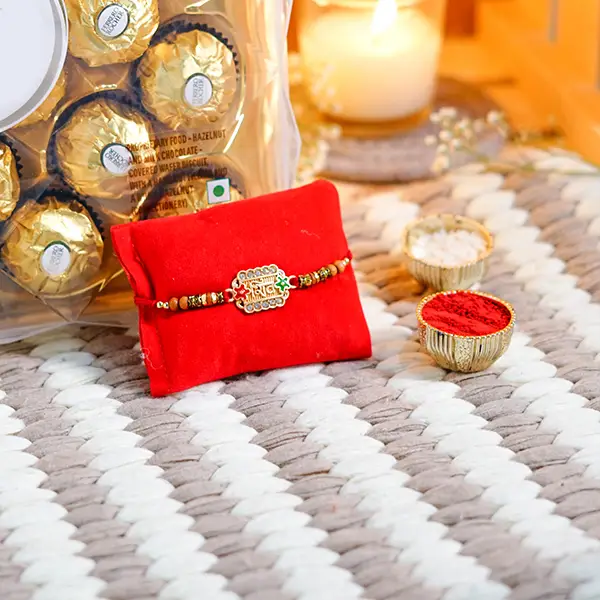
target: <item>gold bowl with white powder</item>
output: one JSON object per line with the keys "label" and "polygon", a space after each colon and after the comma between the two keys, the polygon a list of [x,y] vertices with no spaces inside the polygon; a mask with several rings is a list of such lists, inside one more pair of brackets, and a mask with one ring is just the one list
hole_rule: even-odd
{"label": "gold bowl with white powder", "polygon": [[422,218],[407,226],[403,234],[402,246],[407,262],[408,269],[417,280],[434,291],[462,290],[470,288],[482,279],[487,267],[487,261],[493,249],[494,243],[493,238],[489,231],[475,220],[450,214],[438,214]]}

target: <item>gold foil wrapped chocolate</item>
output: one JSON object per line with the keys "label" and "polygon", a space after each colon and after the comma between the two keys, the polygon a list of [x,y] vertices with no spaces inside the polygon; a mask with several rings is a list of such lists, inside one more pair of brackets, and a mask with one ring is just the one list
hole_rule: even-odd
{"label": "gold foil wrapped chocolate", "polygon": [[54,88],[42,104],[30,115],[18,124],[15,128],[19,128],[31,126],[50,119],[60,101],[64,98],[66,91],[66,78],[64,70],[60,76]]}
{"label": "gold foil wrapped chocolate", "polygon": [[195,29],[186,32],[173,34],[163,41],[151,47],[140,61],[138,72],[144,106],[161,121],[173,129],[186,128],[192,129],[216,123],[228,112],[235,98],[238,82],[237,70],[233,53],[227,45],[210,33],[199,29]]}
{"label": "gold foil wrapped chocolate", "polygon": [[4,221],[9,218],[16,206],[20,195],[20,184],[17,167],[16,159],[10,147],[0,141],[0,221]]}
{"label": "gold foil wrapped chocolate", "polygon": [[46,296],[61,296],[84,290],[93,284],[102,264],[104,245],[102,236],[84,205],[74,200],[63,202],[50,194],[39,202],[29,201],[14,213],[4,240],[1,254],[5,269],[24,287],[37,295]]}
{"label": "gold foil wrapped chocolate", "polygon": [[92,67],[118,63],[128,63],[140,57],[148,47],[159,23],[158,0],[66,0],[70,25],[70,41],[69,48],[72,55],[82,59]]}
{"label": "gold foil wrapped chocolate", "polygon": [[136,189],[134,174],[151,174],[156,168],[157,159],[151,125],[148,119],[137,110],[116,100],[103,98],[92,101],[77,108],[66,123],[56,132],[56,160],[66,182],[80,194],[102,199],[118,199],[132,194]]}
{"label": "gold foil wrapped chocolate", "polygon": [[235,184],[227,177],[217,178],[203,170],[189,169],[170,174],[151,191],[142,208],[142,212],[149,219],[186,215],[203,210],[212,206],[219,204],[237,201],[245,197]]}

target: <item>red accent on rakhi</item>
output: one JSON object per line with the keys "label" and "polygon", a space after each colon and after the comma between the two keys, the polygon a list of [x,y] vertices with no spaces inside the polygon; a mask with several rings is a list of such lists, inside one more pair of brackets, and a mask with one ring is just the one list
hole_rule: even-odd
{"label": "red accent on rakhi", "polygon": [[249,293],[249,290],[243,285],[237,288],[234,288],[234,295],[235,299],[245,300]]}

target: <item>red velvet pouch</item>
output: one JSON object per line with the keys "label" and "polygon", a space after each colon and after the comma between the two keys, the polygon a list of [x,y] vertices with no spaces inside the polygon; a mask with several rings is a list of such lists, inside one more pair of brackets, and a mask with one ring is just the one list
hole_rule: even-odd
{"label": "red velvet pouch", "polygon": [[364,358],[371,355],[371,340],[360,302],[352,265],[336,276],[306,289],[292,289],[284,306],[248,315],[233,303],[175,312],[158,308],[155,303],[181,297],[229,290],[240,271],[275,265],[290,276],[310,273],[350,255],[342,225],[338,195],[334,186],[326,182],[318,182],[302,188],[216,207],[191,215],[138,222],[111,228],[114,247],[132,285],[139,309],[141,346],[150,379],[152,395],[161,396],[238,374],[312,363]]}

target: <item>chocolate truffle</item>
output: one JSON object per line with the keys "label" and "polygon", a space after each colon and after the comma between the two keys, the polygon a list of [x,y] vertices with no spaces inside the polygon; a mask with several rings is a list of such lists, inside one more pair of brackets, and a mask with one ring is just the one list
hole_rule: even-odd
{"label": "chocolate truffle", "polygon": [[19,199],[20,191],[20,183],[18,174],[16,158],[8,145],[0,142],[0,221],[4,221],[9,218],[16,206]]}
{"label": "chocolate truffle", "polygon": [[58,129],[55,138],[56,161],[65,181],[80,194],[103,199],[115,199],[131,195],[133,188],[130,172],[134,165],[144,172],[149,172],[156,168],[157,159],[151,125],[148,119],[140,112],[120,101],[106,98],[98,98],[78,107],[63,126]]}
{"label": "chocolate truffle", "polygon": [[62,201],[53,195],[48,195],[38,202],[28,201],[15,212],[8,227],[1,254],[4,266],[21,285],[36,295],[47,296],[61,296],[84,290],[93,283],[101,267],[104,249],[103,239],[90,214],[82,204],[75,200]]}
{"label": "chocolate truffle", "polygon": [[161,121],[173,129],[185,128],[192,129],[216,123],[228,112],[235,98],[238,82],[238,76],[233,52],[226,44],[209,32],[199,29],[193,29],[182,33],[174,33],[150,48],[140,61],[137,72],[140,82],[142,98],[145,107]]}
{"label": "chocolate truffle", "polygon": [[70,29],[70,41],[69,48],[72,55],[83,60],[92,67],[118,63],[128,63],[140,57],[148,47],[151,39],[159,25],[158,0],[67,0]]}

